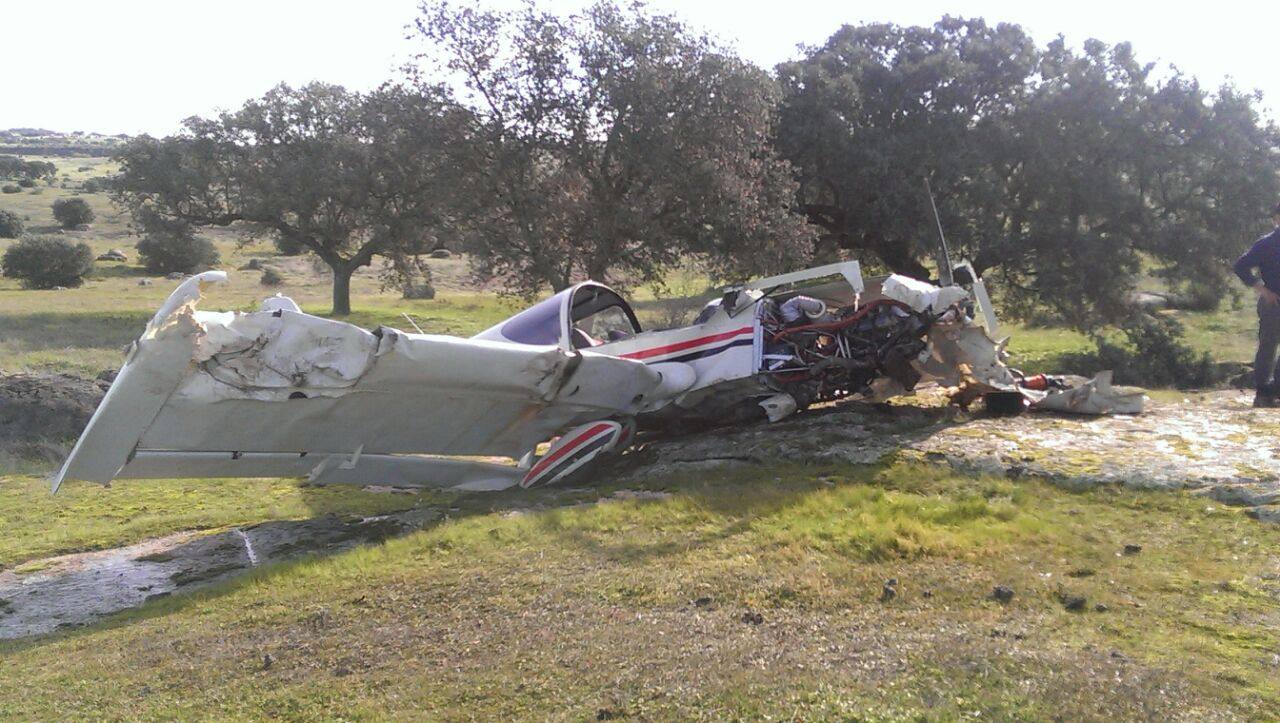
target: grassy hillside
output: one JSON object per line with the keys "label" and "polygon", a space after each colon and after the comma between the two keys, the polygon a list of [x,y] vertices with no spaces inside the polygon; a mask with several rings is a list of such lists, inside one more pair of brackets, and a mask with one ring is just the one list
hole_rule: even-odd
{"label": "grassy hillside", "polygon": [[[1276,559],[1280,530],[1174,495],[1107,490],[1072,494],[1039,483],[956,477],[932,468],[894,465],[878,469],[781,467],[644,483],[671,495],[516,513],[508,496],[463,499],[443,524],[378,547],[269,569],[192,596],[159,601],[93,628],[1,647],[0,717],[231,717],[304,719],[539,718],[989,718],[1266,718],[1280,715]],[[1013,588],[1007,605],[987,598],[996,584]],[[1071,595],[1087,599],[1078,613],[1063,607]],[[897,579],[894,598],[882,599],[889,578]],[[544,492],[520,502],[547,502]]]}

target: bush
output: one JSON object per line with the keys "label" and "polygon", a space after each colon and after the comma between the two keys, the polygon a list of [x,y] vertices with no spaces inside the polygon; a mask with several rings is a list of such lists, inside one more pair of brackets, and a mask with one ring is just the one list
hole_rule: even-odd
{"label": "bush", "polygon": [[20,217],[15,213],[8,211],[0,210],[0,238],[17,238],[21,236],[24,230],[24,225]]}
{"label": "bush", "polygon": [[18,186],[13,184],[6,184],[0,188],[0,192],[7,194],[13,194],[20,193],[22,189]]}
{"label": "bush", "polygon": [[261,273],[260,283],[265,286],[273,287],[282,285],[285,282],[283,276],[276,270],[266,266]]}
{"label": "bush", "polygon": [[191,227],[175,226],[164,228],[160,227],[154,228],[136,245],[141,260],[147,271],[156,274],[167,274],[176,272],[190,274],[217,266],[220,262],[220,255],[210,240],[196,237]]}
{"label": "bush", "polygon": [[1171,317],[1142,314],[1122,324],[1120,328],[1128,344],[1123,346],[1103,337],[1096,338],[1097,350],[1092,359],[1079,361],[1095,369],[1114,369],[1117,383],[1150,387],[1207,388],[1221,381],[1217,367],[1209,353],[1198,354],[1183,341],[1183,329],[1177,320]]}
{"label": "bush", "polygon": [[280,254],[287,256],[293,256],[300,255],[309,250],[306,246],[296,241],[277,235],[273,240],[274,245]]}
{"label": "bush", "polygon": [[25,288],[48,289],[60,286],[69,287],[80,286],[93,269],[94,256],[89,246],[83,242],[74,243],[66,239],[52,236],[28,236],[9,246],[3,257],[3,274],[7,277],[20,279]]}
{"label": "bush", "polygon": [[85,180],[82,184],[82,190],[87,193],[98,193],[110,190],[110,185],[113,180],[109,177],[94,177]]}
{"label": "bush", "polygon": [[59,199],[52,204],[53,215],[63,229],[74,229],[79,226],[91,223],[95,217],[93,210],[84,199],[76,198],[69,199]]}

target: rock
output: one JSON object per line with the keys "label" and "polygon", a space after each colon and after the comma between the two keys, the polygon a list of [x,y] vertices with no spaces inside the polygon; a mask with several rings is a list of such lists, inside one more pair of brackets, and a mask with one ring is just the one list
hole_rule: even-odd
{"label": "rock", "polygon": [[150,279],[144,278],[138,281],[137,284],[139,286],[150,286],[155,283]]}
{"label": "rock", "polygon": [[98,381],[110,383],[114,381],[118,375],[118,370],[108,369],[100,372],[95,378]]}
{"label": "rock", "polygon": [[272,657],[269,653],[264,653],[262,659],[261,670],[265,671],[270,669],[273,665],[274,661]]}
{"label": "rock", "polygon": [[240,270],[260,270],[263,268],[261,259],[253,258],[240,268]]}
{"label": "rock", "polygon": [[1087,602],[1086,597],[1078,595],[1061,595],[1060,599],[1065,609],[1072,612],[1078,612],[1082,611],[1086,608]]}
{"label": "rock", "polygon": [[452,258],[452,251],[442,248],[440,249],[436,249],[430,252],[429,257],[435,259],[447,259]]}
{"label": "rock", "polygon": [[1094,607],[1095,612],[1107,612],[1110,608],[1105,604],[1101,603],[1097,603]]}
{"label": "rock", "polygon": [[76,231],[87,231],[91,228],[89,224],[77,224],[74,229]]}
{"label": "rock", "polygon": [[432,284],[406,284],[403,288],[403,298],[408,299],[431,299],[435,298],[436,292]]}
{"label": "rock", "polygon": [[1246,514],[1252,518],[1261,522],[1275,524],[1280,524],[1280,506],[1261,506],[1252,508],[1246,511]]}
{"label": "rock", "polygon": [[64,442],[77,438],[87,423],[104,395],[104,386],[95,381],[62,374],[16,374],[12,375],[0,375],[0,447],[13,447]]}
{"label": "rock", "polygon": [[704,608],[709,607],[712,603],[712,598],[705,596],[697,598],[693,602],[694,607]]}
{"label": "rock", "polygon": [[1131,544],[1125,544],[1123,548],[1123,555],[1130,556],[1136,555],[1141,552],[1143,548],[1142,545],[1129,543]]}
{"label": "rock", "polygon": [[120,249],[112,249],[96,257],[98,261],[128,262],[128,257]]}
{"label": "rock", "polygon": [[1216,485],[1204,492],[1207,496],[1226,505],[1238,507],[1255,507],[1274,504],[1280,500],[1280,490],[1275,487],[1262,488],[1247,484],[1231,484],[1229,485]]}
{"label": "rock", "polygon": [[68,290],[68,287],[59,285],[60,286],[56,286],[52,287],[52,290],[57,291],[63,291]]}
{"label": "rock", "polygon": [[1009,603],[1014,598],[1014,590],[1007,586],[999,585],[993,588],[989,599],[1005,604]]}
{"label": "rock", "polygon": [[880,597],[880,602],[888,602],[894,599],[897,594],[896,586],[897,582],[896,577],[885,582],[882,589],[882,593]]}
{"label": "rock", "polygon": [[186,277],[182,272],[171,272],[164,277],[168,280],[180,280]]}
{"label": "rock", "polygon": [[1136,291],[1130,297],[1130,302],[1135,306],[1142,309],[1157,310],[1166,308],[1170,305],[1170,300],[1166,295],[1152,292]]}
{"label": "rock", "polygon": [[764,619],[761,613],[753,611],[746,611],[741,618],[742,622],[753,625],[759,625],[763,623]]}

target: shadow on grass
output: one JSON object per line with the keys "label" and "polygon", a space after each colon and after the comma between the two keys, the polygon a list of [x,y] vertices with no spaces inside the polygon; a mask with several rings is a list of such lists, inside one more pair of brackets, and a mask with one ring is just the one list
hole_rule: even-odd
{"label": "shadow on grass", "polygon": [[[818,477],[835,469],[843,483],[884,487],[884,464],[851,465],[784,461],[756,463],[714,472],[676,471],[637,480],[621,478],[625,464],[599,472],[609,479],[589,488],[516,489],[487,495],[425,491],[402,510],[368,516],[330,514],[322,500],[307,505],[321,515],[304,520],[264,522],[206,535],[181,534],[129,546],[80,555],[70,564],[47,560],[53,567],[23,581],[0,577],[0,597],[13,601],[0,622],[0,638],[11,638],[4,648],[37,647],[62,637],[48,633],[80,634],[65,628],[108,629],[175,612],[206,599],[233,593],[248,584],[267,581],[299,565],[415,532],[431,530],[444,521],[527,512],[532,529],[559,549],[602,561],[646,562],[689,553],[691,549],[708,548],[750,531],[759,521],[771,519],[832,484]],[[885,409],[851,404],[808,412],[806,424],[850,414],[877,417],[880,428],[896,435],[886,453],[941,431],[953,419],[944,409],[914,408]],[[673,494],[679,503],[659,514],[699,530],[695,537],[612,535],[610,530],[646,513],[634,507],[668,502]],[[637,489],[659,494],[657,499],[638,498],[580,519],[569,509]],[[724,434],[725,429],[702,434]]]}
{"label": "shadow on grass", "polygon": [[133,312],[87,311],[73,314],[40,312],[24,313],[7,313],[0,316],[0,340],[26,351],[35,351],[57,349],[122,348],[138,337],[151,316],[147,313]]}

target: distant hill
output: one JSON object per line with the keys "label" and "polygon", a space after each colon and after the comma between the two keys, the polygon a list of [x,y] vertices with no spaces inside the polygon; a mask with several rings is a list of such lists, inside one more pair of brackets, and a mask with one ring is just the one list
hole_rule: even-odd
{"label": "distant hill", "polygon": [[124,134],[108,135],[78,131],[68,133],[38,128],[12,128],[0,131],[0,154],[34,155],[43,156],[109,156],[129,137]]}

